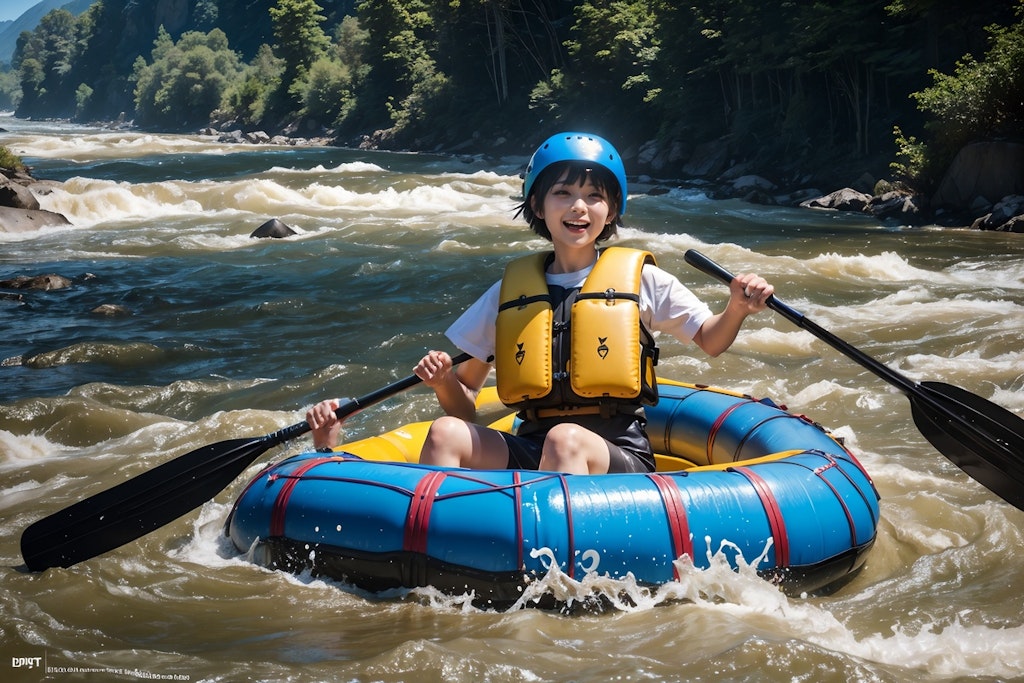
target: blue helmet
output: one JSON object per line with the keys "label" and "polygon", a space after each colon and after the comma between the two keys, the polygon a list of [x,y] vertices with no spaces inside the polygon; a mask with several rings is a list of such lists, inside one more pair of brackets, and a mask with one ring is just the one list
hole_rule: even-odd
{"label": "blue helmet", "polygon": [[592,162],[602,166],[612,173],[618,182],[623,201],[617,211],[620,216],[625,214],[626,208],[627,186],[624,166],[617,150],[606,140],[596,135],[576,132],[566,132],[551,136],[535,151],[526,168],[523,191],[524,198],[528,197],[531,189],[538,176],[551,164],[566,161]]}

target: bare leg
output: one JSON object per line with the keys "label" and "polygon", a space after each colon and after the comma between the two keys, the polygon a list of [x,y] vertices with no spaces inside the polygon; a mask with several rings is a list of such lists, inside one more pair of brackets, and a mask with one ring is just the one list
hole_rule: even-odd
{"label": "bare leg", "polygon": [[579,474],[602,474],[608,472],[610,462],[607,442],[596,433],[572,423],[562,423],[554,427],[548,432],[544,442],[539,470]]}
{"label": "bare leg", "polygon": [[504,440],[496,431],[450,416],[442,416],[433,422],[430,427],[420,454],[419,462],[423,464],[454,467],[466,467],[476,469],[505,469],[508,462],[508,451]]}

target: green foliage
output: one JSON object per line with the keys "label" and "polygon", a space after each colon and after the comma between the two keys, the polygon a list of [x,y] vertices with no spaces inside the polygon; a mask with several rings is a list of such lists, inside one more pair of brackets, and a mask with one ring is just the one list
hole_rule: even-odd
{"label": "green foliage", "polygon": [[75,17],[65,10],[54,10],[43,17],[37,29],[31,33],[23,33],[19,40],[17,63],[20,75],[23,97],[20,109],[31,115],[72,116],[75,108],[75,88],[69,77],[76,56],[77,24]]}
{"label": "green foliage", "polygon": [[89,109],[90,102],[94,94],[94,90],[86,84],[82,83],[78,87],[75,94],[76,108],[76,116],[80,116],[81,114]]}
{"label": "green foliage", "polygon": [[[940,173],[963,146],[971,142],[1004,138],[1019,139],[1024,131],[1024,101],[1021,96],[1024,91],[1024,19],[1009,27],[991,26],[987,28],[990,38],[989,50],[981,61],[968,53],[958,60],[952,75],[930,70],[933,85],[911,95],[928,118],[924,128],[930,135],[929,143],[919,142],[913,137],[907,138],[897,128],[896,137],[902,161],[894,165],[894,171],[909,182],[929,190],[938,183]],[[1024,3],[1018,13],[1024,14]]]}
{"label": "green foliage", "polygon": [[0,70],[0,111],[12,111],[16,109],[21,98],[20,80],[17,72],[11,69]]}
{"label": "green foliage", "polygon": [[278,0],[277,4],[269,10],[276,40],[276,52],[285,62],[285,80],[302,78],[311,65],[319,59],[329,49],[330,43],[320,24],[327,18],[318,13],[324,10],[313,0]]}
{"label": "green foliage", "polygon": [[[276,131],[311,121],[336,129],[342,138],[373,134],[392,146],[453,146],[468,139],[511,139],[520,152],[557,127],[590,128],[614,138],[627,151],[655,138],[675,151],[680,166],[694,147],[710,140],[728,140],[730,157],[785,179],[804,177],[809,169],[834,167],[837,159],[872,160],[878,152],[898,157],[895,169],[909,180],[927,184],[958,144],[977,138],[1021,135],[1022,31],[1013,14],[1023,0],[977,0],[952,6],[945,0],[703,0],[699,3],[641,0],[187,0],[187,24],[167,31],[160,21],[170,21],[166,4],[128,0],[101,0],[76,19],[62,10],[49,13],[34,31],[22,34],[13,61],[14,86],[0,74],[0,108],[11,101],[20,116],[112,118],[133,110],[140,125],[179,129],[217,121]],[[21,89],[20,100],[3,93]]]}
{"label": "green foliage", "polygon": [[349,71],[345,65],[327,58],[322,58],[311,65],[307,77],[303,83],[302,96],[305,114],[321,124],[332,125],[346,114],[354,104],[354,98],[351,88],[351,79]]}
{"label": "green foliage", "polygon": [[280,87],[284,70],[284,61],[273,54],[272,48],[268,45],[262,45],[252,63],[245,68],[242,78],[229,86],[224,98],[223,109],[214,113],[212,118],[224,120],[233,120],[237,123],[249,128],[259,127],[264,119],[268,100]]}
{"label": "green foliage", "polygon": [[383,107],[386,101],[404,98],[410,91],[416,65],[430,58],[424,37],[417,35],[417,29],[422,29],[423,2],[399,2],[395,0],[365,0],[359,6],[359,17],[361,26],[368,31],[368,39],[365,46],[367,63],[371,64],[371,74],[365,95],[371,101],[366,104],[371,107]]}
{"label": "green foliage", "polygon": [[654,80],[661,47],[659,31],[659,3],[646,0],[617,0],[610,2],[584,2],[575,8],[575,21],[571,30],[572,38],[564,43],[569,59],[565,68],[554,72],[543,88],[533,88],[532,99],[536,106],[541,106],[561,120],[579,122],[593,127],[603,120],[629,121],[642,128],[649,124],[640,113],[644,112],[644,105],[656,100],[664,86]]}
{"label": "green foliage", "polygon": [[900,127],[896,126],[892,132],[897,145],[896,161],[891,163],[890,167],[894,174],[908,185],[914,187],[922,186],[928,175],[928,147],[914,136],[905,134]]}
{"label": "green foliage", "polygon": [[172,43],[167,33],[161,29],[152,52],[152,64],[147,64],[141,60],[137,61],[134,69],[136,108],[136,122],[142,126],[157,126],[176,130],[202,125],[209,121],[211,112],[219,108],[224,93],[241,72],[237,54],[228,48],[226,35],[219,28],[206,33],[186,32],[177,43]]}
{"label": "green foliage", "polygon": [[26,170],[26,167],[21,158],[12,152],[5,146],[0,145],[0,168],[13,171],[20,172]]}

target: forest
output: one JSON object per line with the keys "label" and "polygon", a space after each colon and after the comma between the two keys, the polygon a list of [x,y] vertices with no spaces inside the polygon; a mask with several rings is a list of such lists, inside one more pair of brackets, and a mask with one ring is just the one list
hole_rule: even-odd
{"label": "forest", "polygon": [[1024,126],[1024,0],[827,0],[583,0],[100,0],[78,17],[62,9],[49,12],[34,31],[21,33],[9,70],[0,81],[21,118],[65,118],[81,122],[126,120],[143,129],[190,132],[206,126],[333,137],[337,144],[423,151],[526,152],[537,140],[558,129],[587,129],[615,140],[628,159],[653,140],[660,154],[644,161],[653,174],[675,174],[704,142],[724,142],[730,156],[783,183],[808,175],[826,178],[829,171],[854,163],[891,174],[909,186],[927,192],[957,149],[972,140],[1021,139]]}

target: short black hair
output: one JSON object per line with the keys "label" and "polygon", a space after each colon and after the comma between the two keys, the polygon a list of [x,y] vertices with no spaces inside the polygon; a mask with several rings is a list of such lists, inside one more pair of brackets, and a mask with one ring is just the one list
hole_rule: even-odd
{"label": "short black hair", "polygon": [[622,191],[614,174],[602,165],[584,161],[563,161],[554,163],[543,170],[531,187],[530,193],[517,208],[515,218],[521,214],[534,232],[550,242],[552,238],[544,220],[538,217],[533,209],[531,198],[536,197],[542,201],[555,183],[565,174],[565,183],[570,185],[583,184],[588,180],[609,197],[611,210],[615,213],[615,220],[605,227],[597,239],[598,243],[616,235],[618,226],[622,225],[620,210],[622,203]]}

